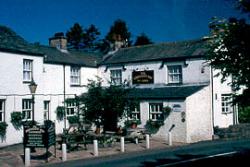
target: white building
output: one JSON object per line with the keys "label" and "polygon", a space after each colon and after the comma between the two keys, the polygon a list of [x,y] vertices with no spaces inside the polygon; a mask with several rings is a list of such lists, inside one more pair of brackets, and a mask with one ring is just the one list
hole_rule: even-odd
{"label": "white building", "polygon": [[[28,86],[33,79],[38,86],[35,94],[34,115],[36,121],[41,122],[44,120],[49,119],[56,122],[56,132],[61,133],[64,126],[68,126],[66,122],[57,120],[55,111],[58,106],[64,106],[64,99],[73,98],[87,91],[86,86],[89,79],[94,79],[97,75],[105,81],[103,86],[108,86],[108,81],[112,80],[116,85],[125,82],[136,89],[131,93],[131,97],[136,97],[140,100],[140,104],[134,114],[136,118],[141,120],[141,127],[143,127],[149,119],[156,121],[160,115],[164,106],[170,106],[173,110],[164,122],[164,124],[155,135],[161,137],[166,137],[170,128],[175,125],[172,131],[173,141],[190,143],[202,140],[211,140],[214,126],[226,127],[237,122],[237,115],[228,104],[228,95],[232,92],[230,87],[225,84],[221,84],[219,78],[214,78],[212,73],[216,73],[205,62],[204,53],[205,49],[202,40],[160,44],[120,49],[114,53],[106,56],[101,63],[101,55],[72,51],[64,50],[65,43],[49,42],[58,48],[36,45],[30,45],[8,28],[0,26],[0,72],[1,76],[0,83],[0,122],[5,122],[8,124],[6,138],[0,142],[0,147],[22,142],[23,131],[15,129],[11,122],[11,112],[23,112],[25,119],[32,119],[32,97]],[[77,107],[73,104],[65,104],[67,109],[67,115],[74,115]],[[65,42],[65,39],[60,36],[56,36],[50,40]]]}

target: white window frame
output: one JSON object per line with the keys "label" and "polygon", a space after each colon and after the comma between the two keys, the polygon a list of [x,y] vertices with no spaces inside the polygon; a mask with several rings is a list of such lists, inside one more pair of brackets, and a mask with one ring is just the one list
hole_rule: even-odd
{"label": "white window frame", "polygon": [[1,99],[0,100],[0,107],[1,105],[0,110],[0,122],[5,122],[5,100]]}
{"label": "white window frame", "polygon": [[227,114],[232,112],[232,103],[231,105],[232,101],[232,97],[231,94],[221,94],[221,109],[223,114]]}
{"label": "white window frame", "polygon": [[32,99],[22,99],[22,111],[23,119],[30,120],[32,119],[32,109],[33,105],[32,103]]}
{"label": "white window frame", "polygon": [[110,70],[110,75],[111,83],[115,85],[121,85],[122,83],[122,70],[120,69],[112,69],[114,70]]}
{"label": "white window frame", "polygon": [[136,105],[133,109],[132,111],[131,109],[131,112],[129,116],[129,119],[134,120],[141,120],[140,115],[141,117],[140,112],[140,105]]}
{"label": "white window frame", "polygon": [[66,116],[72,116],[76,115],[77,111],[77,102],[73,99],[71,100],[66,101]]}
{"label": "white window frame", "polygon": [[168,72],[168,83],[172,84],[171,83],[175,84],[178,83],[182,83],[182,65],[169,65],[167,66]]}
{"label": "white window frame", "polygon": [[163,107],[163,103],[159,102],[152,102],[154,103],[149,103],[149,112],[150,120],[155,121],[163,121],[163,111],[162,113]]}
{"label": "white window frame", "polygon": [[71,86],[80,86],[81,80],[81,68],[76,66],[71,66],[70,69],[70,82]]}
{"label": "white window frame", "polygon": [[27,59],[23,59],[23,81],[26,82],[31,82],[33,77],[33,60]]}
{"label": "white window frame", "polygon": [[50,101],[48,100],[44,100],[44,120],[49,120],[49,115],[50,111],[49,113],[50,109]]}

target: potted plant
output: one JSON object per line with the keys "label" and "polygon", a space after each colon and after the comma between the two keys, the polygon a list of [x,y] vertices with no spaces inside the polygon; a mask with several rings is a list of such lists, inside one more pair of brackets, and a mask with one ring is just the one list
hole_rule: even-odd
{"label": "potted plant", "polygon": [[164,106],[166,107],[163,107],[162,113],[163,113],[164,118],[168,117],[171,111],[172,111],[171,107],[168,106]]}
{"label": "potted plant", "polygon": [[125,127],[130,128],[136,128],[137,126],[138,125],[142,123],[140,122],[142,121],[133,119],[131,120],[126,120],[125,123]]}
{"label": "potted plant", "polygon": [[22,126],[22,113],[20,112],[12,112],[11,115],[11,122],[16,130],[20,130]]}
{"label": "potted plant", "polygon": [[0,122],[0,137],[3,142],[4,139],[6,134],[6,130],[8,125],[6,122]]}
{"label": "potted plant", "polygon": [[156,120],[149,120],[147,121],[145,126],[148,131],[153,134],[157,132],[162,125],[164,125],[164,121],[162,120],[154,121]]}

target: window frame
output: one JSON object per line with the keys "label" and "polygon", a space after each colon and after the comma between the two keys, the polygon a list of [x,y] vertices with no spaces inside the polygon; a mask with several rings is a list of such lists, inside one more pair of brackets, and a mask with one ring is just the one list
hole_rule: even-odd
{"label": "window frame", "polygon": [[[50,106],[50,100],[44,100],[43,102],[44,106],[43,111],[44,109],[44,120],[49,120]],[[47,107],[47,108],[46,109],[46,107]]]}
{"label": "window frame", "polygon": [[73,99],[67,99],[66,104],[66,117],[71,116],[73,116],[77,114],[78,105],[77,104],[76,100],[72,98]]}
{"label": "window frame", "polygon": [[[23,59],[23,82],[31,82],[33,77],[33,60],[29,59]],[[29,75],[29,77],[26,78],[26,73],[28,77]],[[29,68],[26,69],[26,67],[29,67]],[[28,66],[27,65],[28,63]]]}
{"label": "window frame", "polygon": [[[73,86],[80,86],[81,82],[81,67],[77,66],[70,66],[70,85]],[[75,82],[76,81],[78,82]]]}
{"label": "window frame", "polygon": [[141,117],[140,104],[139,104],[135,106],[134,105],[133,110],[131,110],[129,115],[128,116],[129,119],[132,120],[136,120],[141,121]]}
{"label": "window frame", "polygon": [[[111,70],[110,71],[110,75],[111,83],[115,85],[121,85],[122,83],[122,70],[120,69],[113,69]],[[114,75],[115,73],[115,77]]]}
{"label": "window frame", "polygon": [[232,105],[231,107],[232,99],[232,95],[230,94],[221,94],[221,108],[222,114],[227,114],[232,113]]}
{"label": "window frame", "polygon": [[[23,119],[27,120],[31,120],[32,118],[32,116],[33,112],[32,114],[33,108],[33,106],[32,99],[22,99],[22,115]],[[30,105],[30,108],[26,108],[25,106],[27,105],[28,106]],[[26,105],[23,103],[27,102],[31,104],[26,104]]]}
{"label": "window frame", "polygon": [[[171,84],[181,84],[183,81],[183,74],[182,65],[167,65],[167,69],[168,73],[167,71],[168,83]],[[176,79],[177,78],[179,79]]]}
{"label": "window frame", "polygon": [[[149,119],[153,121],[163,121],[164,117],[163,116],[163,102],[151,102],[153,103],[149,103]],[[152,106],[156,106],[155,107],[156,110],[152,110]]]}
{"label": "window frame", "polygon": [[5,122],[5,105],[6,107],[5,101],[7,100],[1,99],[0,100],[1,105],[0,112],[0,122]]}

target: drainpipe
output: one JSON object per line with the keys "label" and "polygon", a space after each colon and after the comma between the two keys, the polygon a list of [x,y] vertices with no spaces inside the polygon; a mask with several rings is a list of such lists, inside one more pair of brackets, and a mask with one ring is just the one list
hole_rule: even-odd
{"label": "drainpipe", "polygon": [[65,84],[66,86],[65,79],[65,64],[63,64],[63,85],[64,83],[63,87],[63,91],[64,105],[64,128],[66,131],[66,104],[65,102],[66,98],[66,88]]}
{"label": "drainpipe", "polygon": [[210,67],[211,71],[210,69],[211,73],[210,72],[211,77],[211,92],[212,96],[211,98],[212,102],[211,100],[212,110],[212,124],[214,129],[214,90],[213,75],[213,70],[211,65]]}

